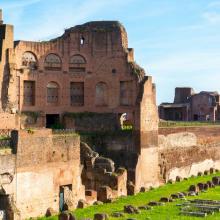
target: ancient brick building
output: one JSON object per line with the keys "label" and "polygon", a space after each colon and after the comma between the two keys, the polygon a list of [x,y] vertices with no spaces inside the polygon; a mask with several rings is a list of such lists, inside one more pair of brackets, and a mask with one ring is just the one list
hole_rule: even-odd
{"label": "ancient brick building", "polygon": [[191,88],[176,88],[175,91],[175,95],[174,102],[172,103],[162,103],[159,107],[159,112],[160,118],[165,120],[188,121],[215,121],[220,120],[220,108],[219,99],[220,95],[216,92],[211,92],[203,91],[199,93],[195,93],[193,89]]}
{"label": "ancient brick building", "polygon": [[[134,62],[133,49],[128,48],[128,42],[126,30],[118,21],[98,21],[96,22],[90,22],[67,29],[63,35],[55,39],[48,41],[39,42],[25,41],[14,41],[13,37],[13,26],[1,23],[0,28],[0,74],[1,72],[0,85],[1,95],[0,108],[2,112],[17,113],[21,116],[21,127],[45,126],[50,127],[54,124],[60,123],[64,123],[63,117],[68,113],[90,112],[123,114],[127,113],[132,120],[135,109],[136,98],[140,89],[140,83],[144,77],[144,70]],[[11,120],[12,126],[17,127],[19,121]],[[72,127],[75,125],[68,123],[67,127]]]}
{"label": "ancient brick building", "polygon": [[[104,201],[127,193],[127,183],[131,183],[132,193],[139,191],[141,187],[159,186],[158,149],[158,115],[156,103],[156,89],[151,77],[146,75],[143,69],[134,62],[134,50],[128,47],[127,33],[124,27],[118,21],[104,21],[90,22],[67,29],[63,35],[53,40],[40,42],[24,41],[14,41],[13,26],[4,24],[0,13],[0,129],[16,129],[16,138],[12,137],[11,147],[15,150],[6,155],[0,155],[0,200],[4,202],[0,206],[0,210],[6,210],[14,215],[15,219],[33,217],[45,214],[47,208],[51,207],[57,212],[62,209],[58,206],[65,200],[70,208],[76,207],[77,201],[82,198],[92,201],[98,198]],[[90,131],[94,132],[105,131],[110,131],[99,144],[105,152],[105,158],[92,153],[92,149],[87,148],[74,133],[70,135],[59,136],[44,128],[55,126],[74,129],[78,131]],[[125,133],[121,130],[121,125],[124,121],[132,127],[132,131]],[[114,159],[114,154],[119,157],[115,168],[110,157]],[[47,181],[47,188],[41,190],[41,186]],[[45,203],[40,204],[41,197],[45,198]],[[7,204],[11,204],[17,209],[13,210]],[[30,190],[24,194],[26,188]],[[1,183],[6,177],[6,182]],[[106,149],[108,144],[112,146]],[[25,181],[25,185],[21,184]]]}

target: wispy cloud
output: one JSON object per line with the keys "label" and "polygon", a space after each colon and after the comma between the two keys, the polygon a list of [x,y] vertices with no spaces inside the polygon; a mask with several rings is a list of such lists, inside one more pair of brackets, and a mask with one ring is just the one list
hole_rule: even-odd
{"label": "wispy cloud", "polygon": [[[63,1],[53,0],[47,0],[47,2],[42,2],[42,4],[53,4],[53,7],[49,7],[45,5],[45,10],[41,10],[38,18],[34,19],[32,18],[29,22],[28,19],[25,23],[25,26],[23,22],[23,29],[27,27],[27,31],[25,32],[18,31],[17,34],[21,39],[30,40],[42,40],[52,38],[57,36],[63,33],[64,29],[87,21],[91,19],[102,20],[102,17],[97,17],[98,12],[108,9],[114,14],[115,6],[122,7],[130,2],[135,0],[120,1],[116,0],[95,0],[75,1],[67,0],[68,4],[63,4]],[[37,2],[42,0],[32,0]]]}
{"label": "wispy cloud", "polygon": [[214,1],[208,4],[208,6],[209,8],[213,8],[220,7],[220,1]]}
{"label": "wispy cloud", "polygon": [[204,18],[211,24],[219,24],[220,22],[220,13],[214,12],[206,12],[204,13],[203,14],[203,18]]}
{"label": "wispy cloud", "polygon": [[15,1],[17,0],[13,1],[14,2],[10,1],[4,2],[1,4],[1,8],[2,7],[7,10],[9,9],[18,8],[16,9],[24,7],[37,3],[41,1],[44,1],[42,0],[25,0]]}
{"label": "wispy cloud", "polygon": [[205,72],[209,71],[214,72],[220,72],[220,52],[216,52],[212,51],[208,52],[203,52],[199,51],[195,52],[190,52],[186,53],[180,53],[169,56],[161,60],[155,61],[154,63],[150,64],[151,68],[156,72],[162,72],[165,74],[171,74],[176,73],[178,77],[177,71],[178,72],[179,72],[187,74],[187,73],[191,74],[192,72],[197,73]]}

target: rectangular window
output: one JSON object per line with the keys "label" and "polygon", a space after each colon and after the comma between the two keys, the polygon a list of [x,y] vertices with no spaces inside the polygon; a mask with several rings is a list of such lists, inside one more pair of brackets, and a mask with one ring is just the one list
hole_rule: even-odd
{"label": "rectangular window", "polygon": [[34,106],[35,104],[35,81],[24,81],[24,87],[23,102],[25,106]]}
{"label": "rectangular window", "polygon": [[71,82],[70,86],[70,90],[71,104],[73,106],[83,106],[84,104],[84,83],[82,82]]}
{"label": "rectangular window", "polygon": [[120,104],[126,106],[132,105],[132,94],[133,96],[132,87],[132,81],[121,81],[120,84]]}

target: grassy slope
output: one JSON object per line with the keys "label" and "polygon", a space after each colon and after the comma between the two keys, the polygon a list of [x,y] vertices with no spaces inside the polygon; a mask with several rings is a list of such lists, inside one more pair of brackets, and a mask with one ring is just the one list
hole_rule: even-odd
{"label": "grassy slope", "polygon": [[[75,216],[79,219],[84,218],[92,218],[95,213],[106,213],[110,214],[116,211],[123,211],[124,205],[130,204],[135,206],[146,205],[150,201],[158,201],[162,197],[166,197],[173,193],[187,191],[189,185],[194,184],[201,182],[205,182],[211,179],[213,175],[205,176],[201,177],[191,178],[175,184],[168,184],[156,189],[150,191],[145,193],[140,193],[134,196],[130,196],[118,199],[115,203],[107,204],[97,206],[93,206],[83,209],[78,209],[73,212]],[[144,220],[148,219],[155,220],[177,220],[175,219],[181,220],[190,219],[194,220],[202,219],[204,218],[192,217],[185,217],[179,215],[179,208],[175,205],[184,201],[180,200],[176,200],[175,202],[167,204],[161,207],[155,207],[150,211],[141,211],[141,214],[135,215],[126,215],[122,218],[109,218],[112,220],[116,220],[116,219],[120,220],[130,218],[135,218],[138,220]],[[209,190],[205,193],[201,193],[198,197],[187,197],[191,199],[198,198],[207,199],[220,200],[220,186]],[[216,214],[208,217],[205,219],[211,220],[215,220],[220,219],[220,214]],[[38,218],[38,220],[57,220],[57,217],[51,217],[49,218]],[[214,175],[220,175],[219,173]]]}

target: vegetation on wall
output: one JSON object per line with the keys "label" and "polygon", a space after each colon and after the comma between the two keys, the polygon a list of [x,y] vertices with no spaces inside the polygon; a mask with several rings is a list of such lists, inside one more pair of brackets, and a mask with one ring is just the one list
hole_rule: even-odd
{"label": "vegetation on wall", "polygon": [[160,121],[159,123],[159,127],[188,127],[193,126],[191,127],[196,126],[211,126],[220,125],[220,124],[219,120],[218,122],[206,121]]}
{"label": "vegetation on wall", "polygon": [[108,116],[113,114],[111,113],[104,113],[88,112],[77,112],[79,113],[73,112],[67,112],[63,114],[64,118],[65,116],[68,117],[73,118],[77,118],[81,119],[87,117],[91,117],[104,116]]}
{"label": "vegetation on wall", "polygon": [[139,79],[142,79],[145,75],[145,70],[141,67],[135,62],[129,62],[129,65],[131,69],[132,74],[136,75]]}
{"label": "vegetation on wall", "polygon": [[[92,206],[84,209],[78,209],[72,212],[78,219],[92,218],[92,220],[95,213],[106,213],[110,216],[109,220],[116,220],[133,219],[144,220],[148,219],[152,220],[167,219],[174,220],[178,219],[187,220],[197,220],[202,218],[196,217],[187,217],[179,215],[179,207],[176,205],[185,202],[181,199],[177,199],[173,202],[167,203],[163,206],[157,206],[150,210],[144,210],[137,214],[124,214],[124,217],[120,217],[118,218],[112,217],[112,213],[119,212],[123,212],[124,205],[132,205],[136,207],[141,206],[145,206],[151,201],[159,201],[161,197],[167,197],[173,194],[180,192],[187,191],[190,185],[209,181],[214,176],[220,175],[220,173],[216,173],[218,174],[208,176],[192,177],[187,180],[173,184],[167,184],[158,188],[150,190],[150,191],[138,194],[134,196],[129,196],[121,198],[114,202],[101,205]],[[220,200],[220,186],[216,186],[218,187],[210,188],[206,193],[200,193],[199,196],[196,196],[196,199],[205,199]],[[217,214],[207,216],[206,219],[211,220],[219,219],[220,215],[219,213],[215,213]],[[56,216],[48,218],[38,218],[38,220],[56,220],[59,218]],[[195,199],[195,197],[186,197],[186,199]]]}
{"label": "vegetation on wall", "polygon": [[22,116],[28,116],[34,119],[34,120],[36,123],[39,116],[40,116],[40,112],[32,111],[23,111],[19,114]]}

